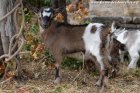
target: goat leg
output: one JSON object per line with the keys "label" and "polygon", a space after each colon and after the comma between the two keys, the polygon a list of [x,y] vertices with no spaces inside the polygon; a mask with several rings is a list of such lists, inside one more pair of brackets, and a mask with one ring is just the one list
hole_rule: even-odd
{"label": "goat leg", "polygon": [[[98,80],[95,85],[99,87],[102,85],[103,75],[103,71],[100,70],[100,68],[101,68],[99,63],[97,61],[96,57],[91,54],[89,55],[91,60],[95,63],[95,66],[100,73],[99,79]],[[87,56],[87,53],[86,54]]]}
{"label": "goat leg", "polygon": [[100,76],[98,80],[95,85],[99,87],[102,86],[103,75],[101,73]]}
{"label": "goat leg", "polygon": [[108,85],[108,77],[106,76],[103,77],[103,82],[101,83],[103,83],[100,90],[99,89],[99,93],[104,93],[105,90]]}
{"label": "goat leg", "polygon": [[56,60],[55,67],[55,71],[56,71],[55,75],[55,79],[54,83],[56,84],[60,84],[61,80],[60,68],[61,60],[62,60],[61,57],[56,57],[59,59]]}
{"label": "goat leg", "polygon": [[56,67],[55,69],[56,71],[55,75],[55,79],[54,83],[57,84],[59,84],[61,80],[60,77],[59,73],[60,74],[59,68]]}

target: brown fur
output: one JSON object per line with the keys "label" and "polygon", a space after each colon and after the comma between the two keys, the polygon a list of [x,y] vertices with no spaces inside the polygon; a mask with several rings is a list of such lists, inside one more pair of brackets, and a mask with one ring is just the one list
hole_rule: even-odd
{"label": "brown fur", "polygon": [[85,26],[81,26],[75,27],[77,26],[73,27],[68,25],[69,26],[61,25],[60,26],[55,22],[53,22],[47,30],[42,34],[43,36],[44,43],[45,43],[47,47],[48,47],[55,57],[56,57],[60,56],[59,57],[64,54],[71,53],[79,52],[84,51],[84,43],[82,39],[82,34],[83,36]]}
{"label": "brown fur", "polygon": [[119,41],[114,38],[113,37],[113,41],[111,43],[109,49],[110,47],[110,54],[112,55],[110,55],[112,59],[110,60],[112,60],[112,64],[115,68],[119,69],[120,58],[119,54],[120,56],[119,51],[119,49],[123,51],[124,49],[125,51],[125,45],[120,43]]}
{"label": "brown fur", "polygon": [[97,29],[96,26],[92,26],[91,33],[95,33]]}
{"label": "brown fur", "polygon": [[106,46],[108,41],[107,40],[107,36],[109,35],[110,31],[111,30],[109,26],[103,26],[102,30],[103,28],[103,31],[101,31],[101,36],[100,37],[102,42],[100,46],[101,47],[100,50],[101,48],[100,52],[103,57],[103,60],[105,67],[106,68],[111,70],[111,65],[109,63],[108,54],[109,56]]}

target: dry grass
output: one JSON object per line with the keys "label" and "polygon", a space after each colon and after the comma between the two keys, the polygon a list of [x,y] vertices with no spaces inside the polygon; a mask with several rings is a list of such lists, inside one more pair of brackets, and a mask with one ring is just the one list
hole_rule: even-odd
{"label": "dry grass", "polygon": [[[74,70],[72,71],[65,69],[62,70],[62,74],[63,78],[62,83],[58,85],[53,84],[54,74],[54,70],[46,67],[43,67],[43,64],[33,63],[24,64],[24,66],[27,68],[31,68],[29,69],[35,76],[36,74],[36,78],[30,79],[26,81],[21,82],[14,80],[8,80],[1,83],[0,84],[0,93],[97,93],[97,87],[94,85],[97,80],[98,76],[94,75],[95,74],[90,74],[83,70],[82,71],[78,71]],[[105,93],[139,93],[140,89],[140,69],[135,70],[127,71],[125,66],[122,66],[122,68],[119,73],[117,77],[109,80],[109,85]]]}

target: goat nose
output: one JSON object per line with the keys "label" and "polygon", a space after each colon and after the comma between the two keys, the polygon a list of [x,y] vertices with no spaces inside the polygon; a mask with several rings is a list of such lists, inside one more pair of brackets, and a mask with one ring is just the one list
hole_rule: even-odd
{"label": "goat nose", "polygon": [[49,25],[44,24],[43,27],[45,28]]}
{"label": "goat nose", "polygon": [[44,27],[47,27],[47,25],[44,25]]}

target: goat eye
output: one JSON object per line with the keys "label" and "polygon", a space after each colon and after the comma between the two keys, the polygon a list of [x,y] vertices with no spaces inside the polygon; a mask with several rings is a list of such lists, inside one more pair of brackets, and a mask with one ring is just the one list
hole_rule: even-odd
{"label": "goat eye", "polygon": [[38,20],[41,21],[41,17],[39,17]]}
{"label": "goat eye", "polygon": [[49,12],[45,10],[44,10],[44,12]]}

